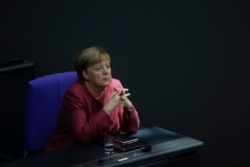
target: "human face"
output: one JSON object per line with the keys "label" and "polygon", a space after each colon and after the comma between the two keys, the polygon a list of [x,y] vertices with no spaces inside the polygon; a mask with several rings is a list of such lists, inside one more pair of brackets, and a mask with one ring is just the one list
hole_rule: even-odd
{"label": "human face", "polygon": [[109,60],[103,60],[103,61],[87,68],[86,71],[83,71],[83,74],[86,79],[87,79],[89,84],[91,84],[96,87],[105,87],[109,85],[111,81],[112,77],[111,71],[110,62]]}

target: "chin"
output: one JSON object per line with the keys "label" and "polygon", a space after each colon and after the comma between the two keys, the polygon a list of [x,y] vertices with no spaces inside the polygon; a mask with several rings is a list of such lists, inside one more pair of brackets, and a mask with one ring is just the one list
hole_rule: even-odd
{"label": "chin", "polygon": [[104,87],[110,86],[108,85],[112,82],[110,81],[106,81],[108,82],[103,82],[99,84],[99,86]]}
{"label": "chin", "polygon": [[104,84],[105,87],[110,85],[111,82],[108,82]]}

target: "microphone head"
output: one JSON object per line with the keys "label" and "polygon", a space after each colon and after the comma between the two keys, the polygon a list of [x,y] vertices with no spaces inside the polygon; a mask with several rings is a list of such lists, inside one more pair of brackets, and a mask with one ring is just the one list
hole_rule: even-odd
{"label": "microphone head", "polygon": [[152,147],[152,145],[148,144],[147,145],[146,144],[142,150],[142,152],[147,152],[151,151]]}

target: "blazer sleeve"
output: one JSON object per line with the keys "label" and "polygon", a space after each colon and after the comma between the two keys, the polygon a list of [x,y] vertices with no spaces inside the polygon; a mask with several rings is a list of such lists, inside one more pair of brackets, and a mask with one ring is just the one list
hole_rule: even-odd
{"label": "blazer sleeve", "polygon": [[92,113],[90,113],[87,108],[91,105],[90,99],[84,99],[82,95],[78,93],[80,91],[74,90],[70,90],[66,93],[65,98],[64,109],[66,114],[65,115],[67,118],[68,127],[69,127],[71,132],[80,143],[87,143],[98,138],[101,135],[105,133],[106,129],[112,124],[112,120],[110,118],[102,108],[102,105],[98,106],[95,106],[97,111],[98,112]]}

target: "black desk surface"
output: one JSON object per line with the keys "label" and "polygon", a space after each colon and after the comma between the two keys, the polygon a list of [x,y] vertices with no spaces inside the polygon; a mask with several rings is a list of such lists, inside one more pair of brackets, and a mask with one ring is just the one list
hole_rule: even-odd
{"label": "black desk surface", "polygon": [[125,165],[133,164],[141,162],[146,163],[151,161],[154,159],[158,159],[163,156],[164,158],[169,157],[173,158],[176,156],[196,151],[204,145],[203,142],[189,137],[184,136],[180,134],[157,127],[148,128],[140,129],[134,136],[138,137],[142,139],[153,146],[150,152],[146,152],[138,151],[131,153],[126,153],[126,155],[123,153],[115,152],[111,159],[103,163],[99,163],[99,159],[103,156],[103,145],[94,143],[79,146],[72,148],[39,155],[34,156],[27,158],[22,159],[11,162],[0,164],[1,167],[8,167],[25,166],[29,167],[33,166],[40,167],[40,166],[53,167],[57,166],[64,167],[69,166],[73,167],[88,166],[110,166]]}

